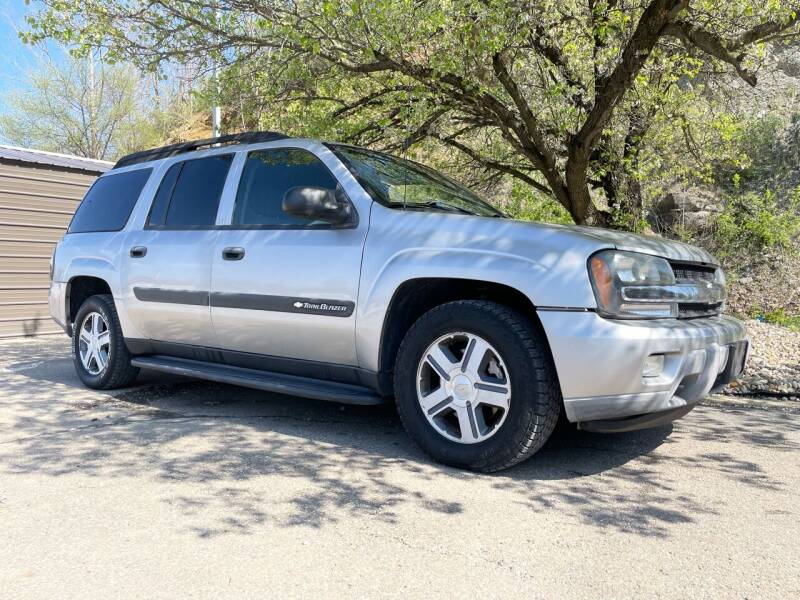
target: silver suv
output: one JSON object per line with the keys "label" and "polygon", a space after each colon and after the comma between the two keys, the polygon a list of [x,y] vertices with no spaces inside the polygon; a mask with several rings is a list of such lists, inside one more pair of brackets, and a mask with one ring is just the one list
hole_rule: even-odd
{"label": "silver suv", "polygon": [[612,432],[660,425],[686,414],[703,397],[743,371],[748,345],[743,324],[723,314],[725,279],[716,259],[701,249],[661,239],[604,230],[513,221],[457,183],[420,164],[352,146],[254,132],[165,147],[124,157],[90,188],[54,254],[50,303],[53,318],[71,335],[76,371],[87,387],[106,389],[129,385],[143,368],[336,402],[371,404],[394,400],[407,431],[426,452],[443,463],[480,471],[498,471],[531,456],[546,442],[561,414],[583,429]]}

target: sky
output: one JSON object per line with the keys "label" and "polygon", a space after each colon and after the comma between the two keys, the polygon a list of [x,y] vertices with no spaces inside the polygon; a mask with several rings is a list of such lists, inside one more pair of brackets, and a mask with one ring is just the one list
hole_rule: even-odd
{"label": "sky", "polygon": [[[0,55],[2,59],[0,63],[0,112],[6,109],[3,99],[7,94],[15,90],[24,90],[26,86],[27,74],[41,63],[42,51],[25,44],[19,39],[17,32],[26,28],[25,16],[36,10],[36,2],[26,5],[24,0],[0,0]],[[51,42],[48,49],[51,56],[56,59],[64,52]]]}

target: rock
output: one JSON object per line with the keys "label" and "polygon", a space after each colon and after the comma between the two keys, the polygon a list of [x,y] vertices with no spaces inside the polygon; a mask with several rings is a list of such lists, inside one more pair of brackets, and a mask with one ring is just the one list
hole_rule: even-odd
{"label": "rock", "polygon": [[677,186],[672,188],[663,196],[654,202],[649,215],[650,224],[657,233],[667,234],[672,233],[679,229],[689,229],[693,231],[704,231],[709,228],[713,219],[721,211],[722,199],[713,191],[702,189],[685,189]]}
{"label": "rock", "polygon": [[732,395],[741,395],[764,394],[780,396],[796,401],[800,401],[800,332],[781,326],[749,319],[746,323],[751,344],[750,354],[746,371],[739,380],[726,387],[724,393]]}

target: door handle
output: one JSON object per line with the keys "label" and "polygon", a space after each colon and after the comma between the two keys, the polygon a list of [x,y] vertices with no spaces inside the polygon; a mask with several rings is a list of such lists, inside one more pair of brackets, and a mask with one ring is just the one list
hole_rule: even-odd
{"label": "door handle", "polygon": [[141,258],[146,256],[147,252],[147,248],[143,246],[136,246],[130,249],[130,256],[133,258]]}
{"label": "door handle", "polygon": [[244,248],[238,247],[228,247],[223,249],[222,254],[223,260],[234,261],[240,260],[244,257],[245,253]]}

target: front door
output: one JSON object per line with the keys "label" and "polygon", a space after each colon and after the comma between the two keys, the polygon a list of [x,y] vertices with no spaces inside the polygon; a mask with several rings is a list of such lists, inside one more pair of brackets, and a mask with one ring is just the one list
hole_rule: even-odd
{"label": "front door", "polygon": [[151,340],[214,347],[216,341],[211,323],[209,301],[212,255],[219,233],[215,224],[220,200],[232,160],[232,154],[178,161],[166,171],[153,200],[144,228],[130,233],[123,248],[125,254],[123,278],[128,315],[138,330]]}
{"label": "front door", "polygon": [[243,166],[228,228],[220,231],[213,251],[211,311],[213,325],[222,348],[276,357],[355,366],[355,304],[357,299],[362,251],[368,225],[366,215],[343,227],[312,221],[284,213],[282,207],[285,191],[297,186],[315,186],[345,193],[329,168],[317,154],[299,147],[275,147],[249,152]]}

